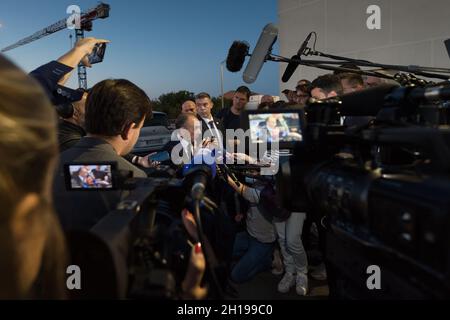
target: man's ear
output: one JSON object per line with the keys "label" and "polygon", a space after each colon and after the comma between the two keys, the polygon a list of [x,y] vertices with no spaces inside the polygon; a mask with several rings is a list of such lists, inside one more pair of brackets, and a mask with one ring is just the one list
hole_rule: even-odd
{"label": "man's ear", "polygon": [[128,140],[129,135],[132,128],[136,127],[136,124],[133,122],[125,126],[123,130],[122,129],[121,138],[124,140]]}
{"label": "man's ear", "polygon": [[34,210],[39,204],[39,196],[35,193],[29,193],[23,197],[14,210],[13,214],[11,218],[10,225],[12,234],[15,240],[23,239],[29,232],[29,225],[30,215],[35,213]]}

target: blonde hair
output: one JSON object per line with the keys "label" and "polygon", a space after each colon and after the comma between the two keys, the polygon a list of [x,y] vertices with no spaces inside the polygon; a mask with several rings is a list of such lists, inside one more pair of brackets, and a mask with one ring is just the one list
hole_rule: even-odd
{"label": "blonde hair", "polygon": [[[42,89],[36,82],[4,57],[0,56],[0,208],[0,255],[8,252],[14,255],[14,244],[5,227],[9,222],[16,206],[27,193],[35,193],[39,196],[40,204],[38,209],[28,227],[37,222],[41,223],[45,227],[47,238],[46,245],[43,254],[41,273],[44,279],[49,265],[56,267],[58,259],[55,255],[63,255],[64,250],[64,244],[62,232],[56,217],[52,209],[51,188],[54,168],[56,163],[58,148],[56,129],[56,114],[49,101]],[[14,295],[14,287],[17,275],[17,262],[14,257],[4,256],[0,258],[0,282],[4,290],[9,291]],[[47,289],[55,284],[47,284],[43,278],[41,285],[43,290],[48,290],[45,294],[49,297],[55,297],[57,290]],[[61,277],[61,270],[53,270],[55,277]]]}

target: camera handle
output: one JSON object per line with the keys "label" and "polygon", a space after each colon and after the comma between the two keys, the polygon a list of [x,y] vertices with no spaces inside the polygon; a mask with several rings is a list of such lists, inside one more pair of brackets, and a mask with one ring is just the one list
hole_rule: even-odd
{"label": "camera handle", "polygon": [[442,136],[443,132],[438,129],[432,128],[417,128],[412,127],[408,128],[389,128],[362,130],[362,137],[365,141],[385,143],[406,144],[423,148],[429,152],[432,162],[434,168],[441,172],[450,173],[450,162],[447,160],[450,159],[450,151],[445,141]]}

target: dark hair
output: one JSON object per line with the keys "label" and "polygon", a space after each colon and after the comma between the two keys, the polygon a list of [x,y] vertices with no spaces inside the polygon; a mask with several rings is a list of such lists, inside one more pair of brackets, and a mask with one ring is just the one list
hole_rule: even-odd
{"label": "dark hair", "polygon": [[343,73],[339,74],[339,79],[341,80],[346,79],[350,85],[354,86],[357,85],[364,85],[364,82],[362,76],[358,74],[347,72],[349,73]]}
{"label": "dark hair", "polygon": [[296,87],[296,90],[299,90],[306,93],[310,94],[311,88],[311,82],[309,80],[303,79],[301,80],[299,80],[298,83],[303,82],[302,84],[298,84]]}
{"label": "dark hair", "polygon": [[288,103],[284,101],[280,100],[276,102],[269,107],[269,109],[283,109],[287,107],[288,105]]}
{"label": "dark hair", "polygon": [[[339,66],[341,68],[351,69],[356,70],[361,70],[361,68],[355,64],[348,62],[350,63],[345,63]],[[339,75],[343,73],[347,73],[347,71],[334,70],[336,71],[332,72],[336,75]]]}
{"label": "dark hair", "polygon": [[88,133],[106,136],[115,136],[121,134],[125,127],[133,123],[139,124],[146,116],[152,117],[151,101],[144,91],[128,80],[122,79],[108,79],[100,82],[93,87],[88,96],[86,104],[85,125]]}
{"label": "dark hair", "polygon": [[331,91],[335,91],[338,95],[343,93],[343,88],[340,81],[339,77],[335,75],[331,74],[325,74],[327,75],[320,76],[313,81],[311,85],[311,91],[316,88],[318,88],[326,92],[327,94],[331,92]]}
{"label": "dark hair", "polygon": [[198,118],[192,113],[181,113],[177,118],[175,122],[175,125],[176,129],[179,129],[183,127],[188,119],[191,117]]}
{"label": "dark hair", "polygon": [[196,101],[198,99],[202,99],[207,98],[211,100],[211,96],[207,93],[206,92],[202,92],[198,94],[195,97]]}
{"label": "dark hair", "polygon": [[236,89],[235,93],[240,93],[246,95],[247,100],[251,99],[250,98],[251,92],[249,88],[245,86],[241,86]]}

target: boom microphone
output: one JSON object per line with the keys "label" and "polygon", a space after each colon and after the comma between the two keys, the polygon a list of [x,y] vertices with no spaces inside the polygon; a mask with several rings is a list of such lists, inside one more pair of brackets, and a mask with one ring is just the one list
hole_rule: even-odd
{"label": "boom microphone", "polygon": [[264,28],[260,36],[256,46],[252,54],[249,62],[243,74],[243,79],[245,83],[251,84],[256,80],[259,73],[261,69],[277,38],[278,34],[278,29],[276,25],[272,24],[267,24]]}
{"label": "boom microphone", "polygon": [[238,41],[234,41],[229,50],[228,55],[226,61],[226,67],[228,71],[233,72],[237,72],[241,70],[244,63],[245,59],[249,52],[249,46],[247,42]]}
{"label": "boom microphone", "polygon": [[297,61],[301,60],[301,56],[304,52],[306,48],[313,33],[311,32],[302,44],[297,54],[291,57],[291,60],[295,60],[289,62],[282,77],[282,81],[285,83],[288,82],[291,77],[295,71],[299,64]]}

